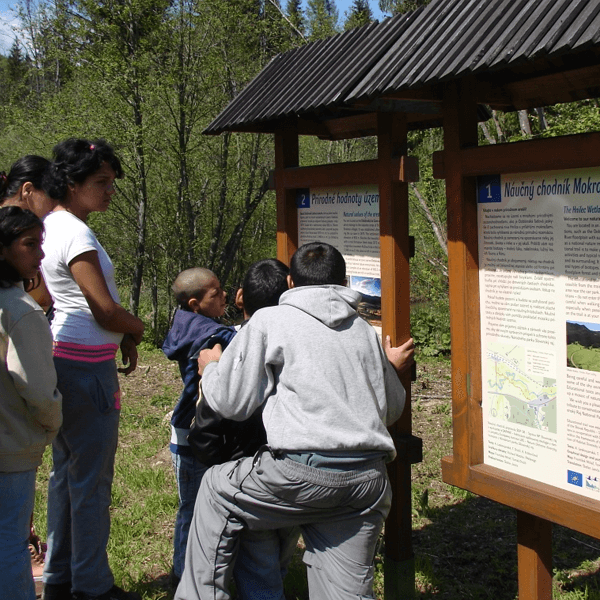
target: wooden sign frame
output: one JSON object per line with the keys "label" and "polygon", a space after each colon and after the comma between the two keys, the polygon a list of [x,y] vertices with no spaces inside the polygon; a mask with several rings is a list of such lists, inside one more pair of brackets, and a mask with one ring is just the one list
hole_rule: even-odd
{"label": "wooden sign frame", "polygon": [[452,379],[453,455],[442,459],[442,477],[445,482],[517,509],[519,585],[519,600],[550,599],[552,584],[551,523],[556,523],[600,539],[600,502],[486,465],[483,461],[483,436],[478,239],[476,177],[483,175],[555,170],[600,166],[600,133],[594,133],[477,147],[476,95],[474,82],[468,79],[446,85],[444,96],[444,151],[434,154],[434,177],[446,179],[448,219],[448,250],[452,347]]}

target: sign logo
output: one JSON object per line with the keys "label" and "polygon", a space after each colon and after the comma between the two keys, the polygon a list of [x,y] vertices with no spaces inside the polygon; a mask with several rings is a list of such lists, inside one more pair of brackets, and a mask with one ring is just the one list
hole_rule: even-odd
{"label": "sign logo", "polygon": [[568,475],[567,480],[569,484],[581,487],[583,487],[583,477],[581,473],[569,470],[568,471]]}

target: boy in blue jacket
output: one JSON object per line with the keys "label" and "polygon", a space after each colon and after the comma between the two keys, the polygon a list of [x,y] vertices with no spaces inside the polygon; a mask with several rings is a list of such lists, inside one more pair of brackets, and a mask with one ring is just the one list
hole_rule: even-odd
{"label": "boy in blue jacket", "polygon": [[178,583],[183,571],[188,534],[196,498],[202,477],[208,467],[195,458],[187,440],[195,413],[200,378],[197,359],[199,350],[214,346],[217,342],[225,348],[236,333],[234,328],[223,326],[216,320],[224,314],[226,303],[226,293],[222,290],[219,280],[210,270],[202,268],[193,268],[182,271],[177,277],[172,287],[178,306],[171,328],[161,348],[167,357],[178,362],[184,387],[171,418],[171,439],[170,448],[177,481],[179,504],[175,525],[172,580],[174,585]]}

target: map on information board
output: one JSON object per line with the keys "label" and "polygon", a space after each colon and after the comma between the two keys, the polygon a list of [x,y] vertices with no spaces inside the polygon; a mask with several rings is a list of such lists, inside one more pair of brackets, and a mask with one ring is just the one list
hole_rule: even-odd
{"label": "map on information board", "polygon": [[490,343],[487,350],[487,372],[488,378],[485,383],[490,400],[489,407],[489,414],[493,418],[549,432],[556,433],[556,379],[538,375],[527,365],[526,349],[521,346]]}

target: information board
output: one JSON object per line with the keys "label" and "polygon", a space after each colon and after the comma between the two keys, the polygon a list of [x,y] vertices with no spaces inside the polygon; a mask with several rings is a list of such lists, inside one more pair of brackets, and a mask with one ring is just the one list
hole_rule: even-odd
{"label": "information board", "polygon": [[337,248],[345,258],[349,288],[358,290],[363,296],[363,304],[360,312],[374,325],[380,325],[381,301],[379,195],[377,185],[348,186],[306,189],[298,189],[296,194],[298,213],[298,245],[316,241],[326,242]]}
{"label": "information board", "polygon": [[478,216],[482,370],[482,399],[484,462],[491,466],[591,498],[600,499],[600,168],[478,177]]}

